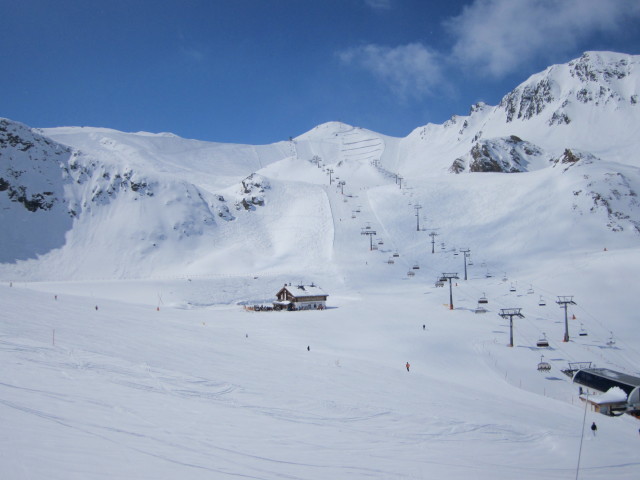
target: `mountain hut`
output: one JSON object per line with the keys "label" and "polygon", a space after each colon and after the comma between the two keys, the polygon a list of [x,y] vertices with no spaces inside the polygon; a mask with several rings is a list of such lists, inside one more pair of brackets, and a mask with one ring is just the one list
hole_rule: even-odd
{"label": "mountain hut", "polygon": [[326,302],[328,295],[319,287],[313,284],[309,285],[296,285],[292,286],[290,283],[283,286],[276,295],[276,299],[273,303],[275,309],[303,310],[306,309],[322,309],[326,308]]}

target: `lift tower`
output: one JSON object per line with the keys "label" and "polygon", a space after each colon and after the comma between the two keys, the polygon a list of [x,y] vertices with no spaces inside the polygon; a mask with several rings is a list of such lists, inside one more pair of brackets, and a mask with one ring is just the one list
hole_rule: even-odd
{"label": "lift tower", "polygon": [[470,249],[467,248],[465,249],[460,248],[462,249],[458,250],[462,253],[463,253],[464,261],[464,279],[466,282],[467,278],[467,259],[470,255]]}
{"label": "lift tower", "polygon": [[438,234],[436,232],[432,231],[429,235],[431,237],[432,249],[432,254],[436,253],[435,252],[435,238]]}
{"label": "lift tower", "polygon": [[510,342],[509,347],[514,347],[513,338],[513,317],[524,318],[524,315],[521,314],[521,308],[508,308],[506,309],[501,309],[499,315],[503,318],[509,318],[510,322]]}
{"label": "lift tower", "polygon": [[366,227],[362,229],[361,234],[361,235],[365,235],[369,236],[370,240],[370,251],[374,250],[373,249],[373,241],[372,239],[375,234],[376,236],[376,231],[371,229],[369,228],[371,227]]}
{"label": "lift tower", "polygon": [[447,281],[449,282],[450,292],[450,299],[449,306],[450,310],[454,310],[452,295],[452,279],[459,279],[458,274],[456,273],[443,273],[440,279],[440,281],[444,282]]}
{"label": "lift tower", "polygon": [[573,296],[558,296],[558,300],[556,302],[562,308],[564,308],[565,320],[565,331],[564,335],[563,342],[568,342],[569,340],[568,326],[567,305],[577,305],[573,300]]}
{"label": "lift tower", "polygon": [[416,212],[415,216],[416,214],[417,227],[417,231],[420,231],[419,220],[419,210],[423,208],[422,207],[420,204],[413,205]]}

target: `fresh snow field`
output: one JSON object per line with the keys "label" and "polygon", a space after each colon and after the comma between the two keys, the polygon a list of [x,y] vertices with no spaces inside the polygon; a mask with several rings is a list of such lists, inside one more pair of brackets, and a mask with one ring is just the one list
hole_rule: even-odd
{"label": "fresh snow field", "polygon": [[[563,64],[534,76],[505,98],[527,98],[523,90],[548,77],[554,97],[534,117],[505,122],[508,106],[475,105],[472,115],[420,128],[401,140],[332,121],[288,141],[259,146],[216,144],[179,138],[172,134],[126,133],[102,128],[70,127],[37,130],[0,118],[0,168],[0,422],[0,478],[13,480],[182,479],[631,479],[640,478],[640,422],[631,416],[607,417],[586,409],[572,380],[561,372],[571,362],[583,361],[640,376],[640,329],[637,325],[640,222],[638,153],[639,106],[628,99],[638,91],[637,57],[591,53],[585,61],[600,74],[609,63],[629,74],[606,75],[611,93],[600,105],[574,100],[581,87]],[[283,284],[313,283],[329,294],[326,311],[254,312],[244,307],[270,304]],[[524,167],[520,173],[469,172],[477,139],[506,167]],[[29,211],[17,198],[21,185],[28,193],[41,192],[52,207]],[[564,313],[555,300],[570,294],[578,305],[568,307],[570,342],[563,342]],[[521,308],[524,318],[514,318],[514,348],[509,347],[509,321],[498,316],[502,308]],[[454,309],[449,309],[449,286],[434,286],[442,273],[458,273],[452,285]],[[488,298],[487,313],[474,313],[481,296]],[[465,281],[462,248],[472,251]],[[536,370],[541,357],[553,366],[547,373]],[[550,124],[563,113],[572,116],[572,123]],[[550,348],[536,348],[536,341],[546,334]],[[449,170],[457,159],[464,168],[458,176]],[[437,233],[433,254],[430,233]],[[402,189],[394,174],[402,173]],[[588,426],[598,424],[595,437]]]}

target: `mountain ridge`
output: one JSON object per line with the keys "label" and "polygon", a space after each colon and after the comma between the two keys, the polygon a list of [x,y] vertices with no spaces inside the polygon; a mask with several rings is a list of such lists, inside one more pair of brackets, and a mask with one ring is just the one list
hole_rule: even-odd
{"label": "mountain ridge", "polygon": [[[441,198],[464,203],[487,195],[486,189],[506,187],[492,175],[511,172],[529,196],[553,209],[565,208],[563,215],[583,223],[584,235],[597,242],[614,232],[623,235],[609,239],[615,244],[629,245],[625,232],[639,232],[640,214],[635,192],[640,188],[638,152],[640,134],[640,108],[633,101],[640,84],[637,67],[640,57],[606,52],[586,52],[582,57],[535,74],[503,97],[497,106],[476,102],[466,117],[455,115],[441,125],[428,124],[399,139],[339,122],[327,122],[289,140],[267,145],[221,144],[184,139],[173,134],[127,133],[105,128],[79,127],[36,129],[2,119],[5,135],[0,154],[5,161],[0,177],[3,222],[14,226],[3,233],[4,254],[0,271],[2,278],[42,278],[52,275],[68,279],[92,274],[107,278],[136,277],[172,272],[245,272],[248,276],[275,270],[320,270],[323,263],[335,274],[356,258],[340,254],[336,238],[348,239],[340,222],[357,219],[358,202],[368,201],[370,218],[412,250],[415,242],[400,236],[396,218],[411,215],[387,211],[407,194],[428,207],[431,227],[449,225],[452,242],[464,238],[464,224],[455,225],[438,213],[440,201],[425,193],[436,185],[453,183],[452,173],[473,176],[461,200],[441,193]],[[28,153],[33,142],[46,146],[43,157],[65,156],[38,181],[31,180],[22,185],[11,173],[18,162],[27,175],[39,162]],[[555,186],[547,200],[536,195],[533,173]],[[23,242],[42,228],[55,233],[56,242]],[[28,207],[39,208],[56,205],[56,213],[35,222]],[[486,227],[497,220],[475,227],[479,244],[492,237]],[[508,232],[518,216],[511,213],[500,227]],[[485,218],[487,213],[473,208],[464,213]],[[56,187],[35,189],[35,184],[45,180]],[[19,196],[20,188],[41,196]],[[378,204],[376,197],[387,197],[387,205]],[[577,244],[583,249],[590,243],[580,240]],[[326,237],[323,228],[335,232]],[[19,197],[26,208],[18,208]],[[557,237],[550,229],[547,237]]]}

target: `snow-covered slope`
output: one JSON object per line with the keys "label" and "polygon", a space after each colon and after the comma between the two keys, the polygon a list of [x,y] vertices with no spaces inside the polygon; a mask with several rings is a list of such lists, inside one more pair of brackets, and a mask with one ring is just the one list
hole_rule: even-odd
{"label": "snow-covered slope", "polygon": [[[587,361],[640,376],[640,335],[635,316],[635,274],[640,266],[639,57],[604,52],[588,52],[579,59],[534,75],[494,106],[476,104],[467,116],[419,128],[403,139],[336,122],[325,123],[291,140],[263,146],[217,144],[179,138],[171,134],[125,133],[101,128],[71,127],[37,130],[10,120],[0,120],[0,362],[0,414],[5,434],[0,441],[0,477],[13,479],[176,478],[574,478],[582,442],[581,478],[626,479],[638,476],[637,421],[629,417],[608,418],[584,411],[575,386],[560,371],[568,362]],[[327,311],[250,313],[242,307],[270,302],[284,282],[315,283],[330,295]],[[555,302],[558,295],[572,295],[570,342],[562,342],[565,322]],[[506,348],[510,324],[498,315],[501,308],[521,308],[525,318],[515,319],[515,348]],[[446,272],[458,275],[451,287],[455,308],[449,309],[449,289],[434,284]],[[582,437],[583,419],[599,422],[598,436]],[[553,368],[546,374],[535,371],[542,354]],[[474,314],[480,296],[489,298],[486,314]],[[536,340],[546,333],[550,348],[536,348]],[[470,249],[466,267],[460,249]]]}
{"label": "snow-covered slope", "polygon": [[[498,106],[475,105],[468,117],[455,116],[443,125],[426,125],[402,140],[333,121],[322,125],[292,140],[261,146],[218,144],[180,138],[170,134],[124,133],[102,128],[60,127],[38,132],[4,119],[2,128],[14,131],[6,141],[5,179],[12,179],[20,170],[25,188],[58,198],[51,212],[31,212],[17,203],[16,185],[3,197],[5,221],[14,227],[5,230],[3,278],[134,278],[171,275],[254,274],[279,271],[342,270],[353,256],[344,255],[336,222],[348,221],[359,204],[371,209],[369,221],[382,220],[401,248],[407,248],[400,232],[402,194],[410,191],[423,206],[422,214],[429,227],[445,229],[454,243],[472,234],[473,243],[500,251],[504,248],[493,240],[507,235],[526,255],[577,246],[633,244],[640,222],[638,203],[638,144],[640,119],[638,57],[604,52],[589,52],[565,65],[555,65],[533,76],[504,97]],[[495,177],[487,172],[519,172],[517,177]],[[52,232],[44,240],[33,233],[40,227]],[[470,180],[453,178],[449,172],[472,174]],[[42,144],[50,150],[25,149],[26,144]],[[44,191],[38,182],[56,183]],[[336,198],[336,187],[346,196]],[[397,189],[400,183],[414,190]],[[255,186],[249,178],[260,178]]]}

